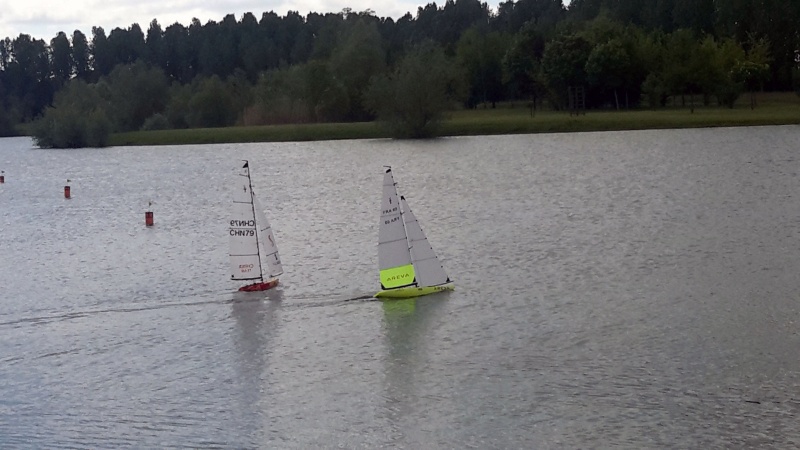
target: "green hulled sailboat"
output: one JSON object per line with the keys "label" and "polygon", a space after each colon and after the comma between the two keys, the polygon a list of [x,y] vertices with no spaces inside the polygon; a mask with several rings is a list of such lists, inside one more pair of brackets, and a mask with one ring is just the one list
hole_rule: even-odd
{"label": "green hulled sailboat", "polygon": [[391,168],[387,167],[383,182],[383,194],[379,230],[378,253],[381,289],[375,296],[379,298],[410,298],[454,289],[454,285],[446,273],[404,197],[398,195]]}

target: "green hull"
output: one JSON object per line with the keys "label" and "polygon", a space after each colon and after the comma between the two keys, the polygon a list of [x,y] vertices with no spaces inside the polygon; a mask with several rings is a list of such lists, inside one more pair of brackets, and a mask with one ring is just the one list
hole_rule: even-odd
{"label": "green hull", "polygon": [[454,290],[454,283],[446,283],[446,284],[435,286],[422,287],[412,286],[386,290],[382,290],[375,294],[375,298],[411,298],[435,293],[445,291]]}

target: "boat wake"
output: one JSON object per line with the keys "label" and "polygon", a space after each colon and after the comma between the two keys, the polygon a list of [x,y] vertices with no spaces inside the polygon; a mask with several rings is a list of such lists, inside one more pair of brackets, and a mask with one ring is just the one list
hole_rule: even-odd
{"label": "boat wake", "polygon": [[355,298],[350,298],[342,300],[342,302],[359,301],[375,301],[379,300],[372,295],[362,295],[364,296],[353,297]]}
{"label": "boat wake", "polygon": [[137,306],[123,306],[116,308],[106,308],[30,317],[24,317],[8,321],[0,322],[0,327],[17,327],[25,325],[44,325],[57,322],[79,319],[106,314],[139,312],[169,308],[204,305],[215,305],[257,301],[263,301],[281,303],[287,308],[297,308],[337,306],[359,302],[379,301],[371,295],[361,295],[353,297],[339,298],[328,298],[328,300],[308,301],[295,298],[296,303],[285,304],[281,291],[272,291],[267,295],[256,296],[246,293],[237,292],[233,292],[233,297],[226,300],[206,299],[200,299],[193,301],[178,301],[144,304]]}

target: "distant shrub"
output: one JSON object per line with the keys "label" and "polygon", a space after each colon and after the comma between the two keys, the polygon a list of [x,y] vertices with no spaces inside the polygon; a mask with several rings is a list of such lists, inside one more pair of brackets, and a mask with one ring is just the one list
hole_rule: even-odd
{"label": "distant shrub", "polygon": [[741,83],[737,83],[729,80],[722,80],[717,84],[715,91],[718,100],[718,104],[732,109],[741,95],[743,88]]}
{"label": "distant shrub", "polygon": [[141,128],[142,131],[163,130],[169,129],[170,125],[169,121],[165,115],[158,113],[156,113],[145,120],[145,121]]}
{"label": "distant shrub", "polygon": [[16,132],[10,117],[5,111],[5,110],[0,103],[0,137],[15,136]]}
{"label": "distant shrub", "polygon": [[107,146],[111,128],[111,123],[103,113],[97,110],[87,113],[79,114],[68,108],[47,108],[43,118],[34,123],[31,130],[34,141],[40,148],[66,148],[103,147]]}
{"label": "distant shrub", "polygon": [[668,98],[668,94],[663,77],[663,76],[655,72],[648,74],[641,86],[642,95],[649,107],[654,108],[666,106],[665,105]]}
{"label": "distant shrub", "polygon": [[32,125],[31,134],[36,145],[42,148],[66,148],[99,147],[107,146],[112,125],[104,108],[105,103],[93,87],[81,81],[73,81],[62,91],[57,94],[53,107],[46,108],[43,116]]}
{"label": "distant shrub", "polygon": [[451,109],[453,104],[464,97],[458,82],[460,74],[448,60],[443,50],[437,44],[425,43],[417,47],[402,58],[396,66],[393,72],[387,75],[373,77],[365,94],[364,104],[377,115],[380,123],[396,138],[426,138],[436,136],[445,111]]}

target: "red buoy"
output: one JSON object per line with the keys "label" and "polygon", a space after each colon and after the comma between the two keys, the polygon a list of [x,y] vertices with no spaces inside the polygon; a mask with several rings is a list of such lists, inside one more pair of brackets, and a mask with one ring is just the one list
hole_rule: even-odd
{"label": "red buoy", "polygon": [[3,184],[4,182],[4,171],[0,171],[0,184]]}
{"label": "red buoy", "polygon": [[64,196],[66,199],[70,199],[71,197],[70,186],[68,185],[67,184],[64,188]]}
{"label": "red buoy", "polygon": [[153,226],[154,221],[153,220],[153,212],[151,211],[146,211],[145,214],[145,220],[146,226]]}

